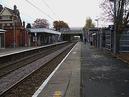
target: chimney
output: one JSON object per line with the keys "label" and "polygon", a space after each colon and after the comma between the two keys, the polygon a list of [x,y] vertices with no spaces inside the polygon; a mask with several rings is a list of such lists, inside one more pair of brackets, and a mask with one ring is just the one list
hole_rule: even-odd
{"label": "chimney", "polygon": [[3,7],[0,3],[0,13],[3,9]]}
{"label": "chimney", "polygon": [[23,21],[23,26],[25,29],[25,21]]}
{"label": "chimney", "polygon": [[14,6],[14,10],[17,10],[17,6],[15,4]]}
{"label": "chimney", "polygon": [[14,12],[16,15],[17,11],[17,7],[18,6],[14,5]]}

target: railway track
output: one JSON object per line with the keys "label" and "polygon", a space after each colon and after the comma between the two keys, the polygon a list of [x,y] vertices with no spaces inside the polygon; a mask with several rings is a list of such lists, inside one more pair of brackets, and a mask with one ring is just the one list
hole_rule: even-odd
{"label": "railway track", "polygon": [[26,65],[35,61],[36,61],[36,60],[48,55],[61,48],[67,45],[68,43],[64,44],[58,46],[54,46],[53,48],[44,49],[43,51],[40,51],[31,55],[24,57],[14,61],[5,63],[4,64],[0,64],[0,78],[8,74],[13,71]]}
{"label": "railway track", "polygon": [[[67,44],[67,47],[66,45],[61,47],[57,50],[50,53],[50,49],[49,51],[49,55],[48,53],[47,56],[44,57],[39,59],[39,60],[32,62],[28,67],[30,70],[29,66],[30,67],[33,67],[31,71],[30,69],[31,73],[30,71],[28,74],[24,75],[24,78],[22,74],[22,78],[21,78],[17,80],[13,83],[11,83],[11,85],[6,87],[5,88],[3,84],[3,89],[1,85],[0,88],[1,89],[3,90],[1,91],[0,92],[0,97],[31,97],[33,94],[41,84],[49,75],[60,62],[70,50],[73,46],[75,44],[71,43],[73,44]],[[20,72],[25,70],[22,70],[18,72]],[[16,74],[17,72],[13,73]],[[53,50],[55,50],[54,47]],[[29,71],[28,69],[26,70]],[[1,83],[1,79],[0,81]],[[6,80],[6,77],[5,78]]]}

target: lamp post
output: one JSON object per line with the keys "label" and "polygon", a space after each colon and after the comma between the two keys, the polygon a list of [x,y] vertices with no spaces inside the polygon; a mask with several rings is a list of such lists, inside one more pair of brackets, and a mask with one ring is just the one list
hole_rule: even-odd
{"label": "lamp post", "polygon": [[98,18],[94,20],[97,22],[97,30],[96,34],[97,40],[97,46],[99,49],[99,41],[100,43],[99,38],[99,27],[98,29],[99,23],[98,25],[99,19]]}
{"label": "lamp post", "polygon": [[109,0],[114,3],[114,37],[113,42],[114,40],[113,45],[114,43],[113,48],[113,53],[116,54],[116,0]]}
{"label": "lamp post", "polygon": [[117,50],[116,45],[116,36],[117,38],[116,33],[116,0],[114,0],[114,44],[113,49],[113,53],[116,54],[116,48]]}

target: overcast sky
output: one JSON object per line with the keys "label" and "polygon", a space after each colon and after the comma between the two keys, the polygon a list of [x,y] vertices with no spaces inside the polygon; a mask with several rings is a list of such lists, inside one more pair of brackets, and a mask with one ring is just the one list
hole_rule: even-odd
{"label": "overcast sky", "polygon": [[[55,20],[62,20],[66,22],[67,22],[70,27],[83,27],[85,23],[85,21],[87,17],[91,17],[94,20],[99,17],[100,17],[102,13],[102,9],[99,6],[102,0],[27,0],[29,1],[33,4],[40,9],[41,9],[40,11],[38,10],[27,2],[26,0],[0,0],[0,4],[1,4],[12,9],[14,4],[18,6],[16,7],[19,9],[22,19],[23,20],[28,23],[28,22],[33,23],[33,21],[37,18],[44,18],[48,20],[52,27],[52,22]],[[99,26],[103,26],[102,23],[99,23]],[[96,21],[93,22],[96,24]]]}

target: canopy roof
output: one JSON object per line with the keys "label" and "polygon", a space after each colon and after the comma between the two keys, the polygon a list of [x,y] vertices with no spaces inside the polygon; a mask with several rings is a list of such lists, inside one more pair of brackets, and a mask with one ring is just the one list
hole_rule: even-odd
{"label": "canopy roof", "polygon": [[28,28],[29,32],[34,33],[45,33],[56,34],[60,34],[58,35],[62,34],[60,32],[49,29],[43,28],[29,28],[29,30]]}

